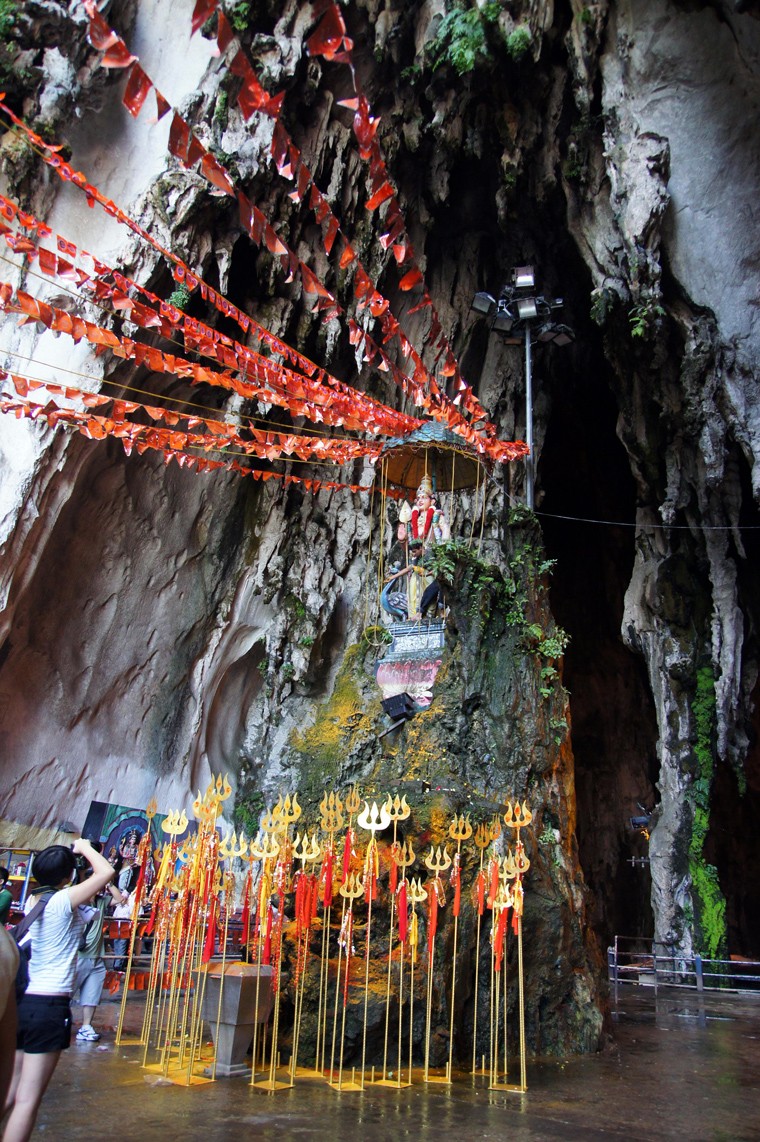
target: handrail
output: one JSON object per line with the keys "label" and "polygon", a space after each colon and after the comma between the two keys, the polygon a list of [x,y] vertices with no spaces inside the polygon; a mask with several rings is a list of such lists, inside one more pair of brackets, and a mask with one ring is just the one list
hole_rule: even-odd
{"label": "handrail", "polygon": [[[760,992],[760,961],[745,959],[724,959],[704,957],[699,953],[685,954],[660,941],[616,935],[612,946],[608,948],[608,979],[614,986],[616,994],[619,984],[634,984],[654,987],[655,993],[660,985],[677,988],[744,993]],[[624,950],[625,943],[638,945],[635,949]]]}

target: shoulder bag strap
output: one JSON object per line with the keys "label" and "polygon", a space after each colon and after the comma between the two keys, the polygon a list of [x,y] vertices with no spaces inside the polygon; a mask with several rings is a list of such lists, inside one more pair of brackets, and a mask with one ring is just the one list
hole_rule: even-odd
{"label": "shoulder bag strap", "polygon": [[52,895],[48,895],[38,900],[34,906],[13,929],[11,933],[18,945],[23,937],[35,921],[41,916],[50,900],[52,899]]}

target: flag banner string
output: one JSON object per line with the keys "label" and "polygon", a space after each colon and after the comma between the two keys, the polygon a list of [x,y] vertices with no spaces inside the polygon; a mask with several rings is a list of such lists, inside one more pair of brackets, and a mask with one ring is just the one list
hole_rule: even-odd
{"label": "flag banner string", "polygon": [[[321,312],[324,321],[345,313],[338,301],[317,276],[283,241],[261,212],[239,188],[236,192],[228,174],[200,141],[186,122],[174,110],[168,150],[187,169],[193,169],[201,159],[201,174],[209,177],[207,166],[223,173],[224,179],[210,178],[219,192],[237,197],[242,225],[257,246],[263,245],[279,260],[289,282],[299,271],[305,293],[317,296],[311,312]],[[412,352],[416,365],[411,378],[394,364],[380,345],[353,320],[347,317],[351,344],[362,349],[364,363],[371,365],[377,359],[377,368],[390,374],[394,380],[418,407],[422,407],[434,418],[476,447],[481,434],[473,428],[457,407],[440,389],[406,338],[405,343]],[[105,51],[104,67],[134,66],[137,60],[98,12],[92,0],[86,0],[85,6],[96,31],[89,34],[96,50]],[[379,317],[388,311],[388,302],[378,293],[367,274],[354,281],[354,295],[360,308],[368,307],[373,316]],[[179,267],[175,277],[193,289],[200,279]],[[495,429],[489,424],[492,441],[491,457],[503,462],[510,457],[498,455],[500,442],[495,439]],[[264,109],[261,99],[256,99],[256,106],[240,105],[246,119],[256,110]],[[386,333],[385,341],[397,335],[398,322],[392,317],[392,325]],[[318,216],[325,217],[329,209],[325,200]],[[255,78],[249,66],[246,82],[254,82]],[[224,43],[227,47],[231,39],[225,32]],[[275,101],[277,111],[281,102]]]}
{"label": "flag banner string", "polygon": [[[442,376],[455,380],[458,394],[451,401],[465,408],[489,436],[497,433],[469,385],[464,381],[417,261],[400,205],[389,176],[376,135],[380,120],[372,115],[371,108],[359,85],[351,54],[352,44],[346,35],[345,22],[336,4],[313,4],[313,19],[320,24],[306,44],[309,55],[335,59],[336,43],[341,45],[341,54],[351,71],[355,98],[338,101],[338,105],[354,111],[354,130],[361,158],[370,163],[371,195],[364,206],[370,212],[387,203],[384,217],[385,233],[378,238],[383,249],[391,249],[397,265],[405,271],[398,284],[403,293],[422,286],[423,299],[409,311],[409,315],[427,307],[431,310],[430,339],[438,350],[436,360],[443,356]],[[416,364],[420,363],[413,347],[390,312],[388,304],[362,266],[350,241],[345,235],[327,200],[315,185],[313,176],[279,116],[284,95],[269,98],[259,82],[240,47],[233,61],[232,72],[244,79],[237,102],[246,120],[254,110],[274,117],[272,155],[279,173],[296,184],[289,197],[296,202],[302,201],[309,189],[309,204],[319,224],[328,222],[322,240],[328,258],[339,235],[342,239],[341,270],[355,262],[362,293],[372,293],[374,316],[379,316],[386,341],[396,335],[405,358],[412,356]],[[233,34],[218,0],[197,0],[192,19],[191,34],[195,34],[215,12],[218,18],[217,49],[220,55],[230,43]]]}
{"label": "flag banner string", "polygon": [[[6,391],[0,394],[0,412],[35,421],[44,420],[50,428],[67,427],[78,431],[89,439],[99,440],[110,436],[120,440],[127,455],[134,451],[141,455],[150,449],[162,452],[165,465],[175,460],[180,467],[199,473],[219,471],[223,470],[260,481],[280,480],[284,485],[297,484],[314,493],[324,490],[347,490],[353,493],[372,492],[372,485],[351,484],[251,468],[233,460],[218,460],[186,452],[184,447],[193,446],[192,434],[175,433],[171,430],[141,425],[126,421],[118,422],[89,411],[61,408],[51,398],[45,406],[28,399],[15,398]],[[9,377],[22,388],[35,383],[0,369],[0,378]]]}
{"label": "flag banner string", "polygon": [[354,88],[354,98],[338,101],[338,105],[354,111],[353,127],[361,158],[369,163],[372,195],[365,205],[370,212],[387,202],[384,220],[387,232],[379,238],[383,248],[392,247],[397,263],[407,271],[399,283],[401,290],[410,290],[419,286],[422,290],[422,299],[409,313],[428,307],[431,315],[430,338],[438,352],[437,361],[443,355],[442,375],[453,379],[457,387],[453,402],[462,406],[489,436],[497,433],[469,384],[463,378],[457,361],[446,336],[415,254],[398,198],[385,163],[377,136],[380,118],[373,116],[370,105],[360,85],[352,57],[353,43],[347,35],[342,13],[334,0],[318,0],[313,5],[313,16],[320,23],[307,42],[307,50],[312,57],[319,56],[332,61],[345,63],[349,67]]}
{"label": "flag banner string", "polygon": [[[368,432],[396,436],[413,431],[422,424],[417,418],[405,416],[333,377],[251,320],[250,325],[265,333],[267,347],[304,366],[307,376],[284,367],[181,311],[82,249],[80,254],[92,262],[96,273],[95,279],[69,261],[79,253],[74,243],[56,234],[57,256],[46,250],[40,250],[40,267],[43,272],[71,280],[100,300],[108,297],[114,308],[127,310],[135,324],[159,329],[165,337],[173,338],[176,325],[182,328],[186,346],[231,368],[239,368],[244,378],[251,372],[269,386],[291,388],[306,405],[295,414],[319,421],[328,419],[320,412],[310,417],[309,401],[321,410],[334,404],[342,410],[338,425],[348,418],[354,421],[353,428],[365,427]],[[37,256],[38,248],[34,241],[9,233],[7,223],[16,221],[36,236],[52,236],[51,228],[19,208],[16,203],[0,194],[0,232],[6,231],[6,242],[11,249],[30,258]],[[141,305],[127,295],[130,288],[139,292],[158,312]],[[112,277],[115,288],[103,281],[106,275]],[[272,395],[272,403],[283,403]]]}
{"label": "flag banner string", "polygon": [[[43,389],[52,397],[61,396],[70,401],[79,401],[88,409],[111,407],[108,422],[117,425],[133,425],[128,416],[140,411],[153,421],[162,421],[173,430],[172,448],[184,448],[189,444],[207,451],[224,449],[229,445],[236,447],[242,454],[268,460],[279,460],[284,456],[295,457],[305,462],[315,459],[345,465],[357,459],[377,460],[382,447],[349,440],[339,441],[272,432],[245,426],[242,430],[250,433],[251,441],[241,436],[241,426],[227,421],[164,408],[128,399],[89,391],[51,381],[33,379],[13,373],[8,373],[18,396],[26,399],[31,391]],[[183,433],[176,427],[183,421],[187,423],[187,430]],[[201,433],[192,431],[202,426],[208,431]],[[137,424],[137,429],[142,430],[149,426]],[[79,415],[81,410],[67,410]]]}
{"label": "flag banner string", "polygon": [[[180,326],[187,347],[240,371],[243,379],[190,364],[183,359],[102,330],[94,343],[111,348],[119,356],[131,357],[157,371],[191,375],[196,382],[225,386],[247,399],[259,399],[288,409],[293,414],[317,422],[380,435],[400,436],[420,426],[420,421],[407,417],[344,385],[340,393],[251,350],[186,315],[82,250],[80,254],[91,259],[99,276],[94,278],[68,260],[77,255],[77,247],[57,234],[57,248],[67,253],[65,258],[10,230],[7,223],[16,218],[35,234],[51,233],[48,227],[20,211],[16,205],[0,194],[0,231],[10,249],[32,260],[37,258],[40,269],[50,276],[69,280],[100,302],[106,299],[129,321],[146,330],[155,328],[171,340]],[[83,320],[63,310],[57,328],[79,339],[82,334]],[[127,292],[131,286],[160,308],[158,312],[131,299]],[[115,286],[103,281],[104,276],[114,277]],[[127,352],[118,353],[118,344],[129,346]]]}

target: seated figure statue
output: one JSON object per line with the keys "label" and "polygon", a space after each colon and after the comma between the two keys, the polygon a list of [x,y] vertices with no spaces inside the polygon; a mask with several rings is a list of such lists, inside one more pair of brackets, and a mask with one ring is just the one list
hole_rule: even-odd
{"label": "seated figure statue", "polygon": [[[405,501],[400,510],[397,537],[404,550],[405,565],[394,564],[381,596],[382,605],[394,618],[415,620],[421,618],[428,608],[438,603],[440,596],[440,586],[426,564],[425,557],[434,546],[450,537],[449,525],[442,511],[437,505],[430,477],[425,476],[417,491],[413,507]],[[401,585],[405,578],[406,591]]]}

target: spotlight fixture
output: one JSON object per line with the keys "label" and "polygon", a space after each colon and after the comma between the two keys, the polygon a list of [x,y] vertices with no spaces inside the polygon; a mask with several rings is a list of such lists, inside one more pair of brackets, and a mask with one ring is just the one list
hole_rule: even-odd
{"label": "spotlight fixture", "polygon": [[516,267],[513,272],[513,283],[515,288],[520,289],[533,289],[535,285],[535,275],[533,266],[524,266],[520,267]]}
{"label": "spotlight fixture", "polygon": [[531,511],[534,506],[534,477],[532,383],[532,322],[540,322],[535,331],[535,342],[563,346],[574,342],[574,333],[569,326],[555,323],[552,319],[552,312],[563,307],[563,299],[534,294],[535,284],[535,267],[527,265],[513,268],[508,284],[503,287],[497,300],[486,291],[475,294],[471,309],[488,321],[490,330],[508,336],[510,343],[524,342],[525,348],[526,406],[526,441],[529,451],[526,460],[526,504]]}
{"label": "spotlight fixture", "polygon": [[538,316],[538,300],[534,298],[521,298],[516,301],[517,315],[519,321],[528,321]]}
{"label": "spotlight fixture", "polygon": [[474,298],[471,307],[472,310],[483,315],[489,315],[496,306],[496,301],[488,292],[478,292]]}

